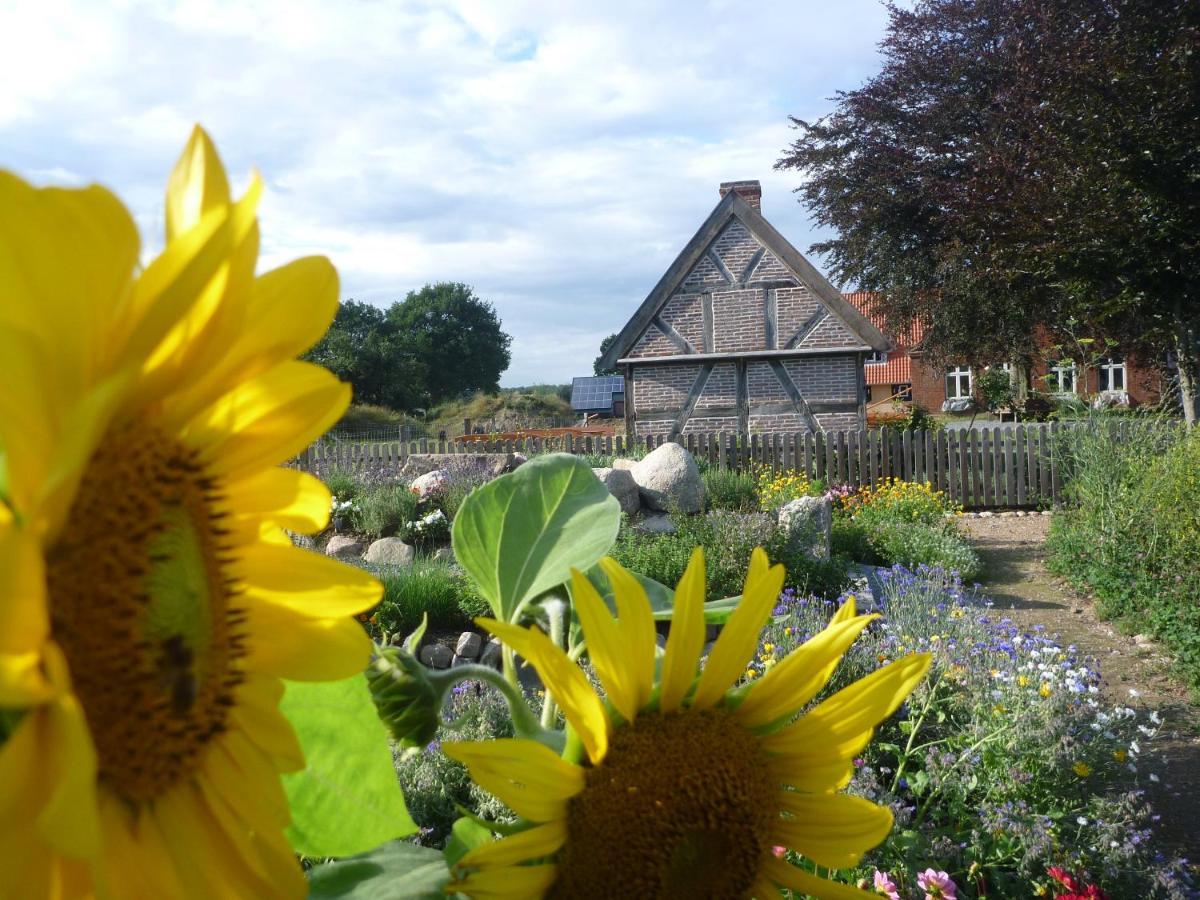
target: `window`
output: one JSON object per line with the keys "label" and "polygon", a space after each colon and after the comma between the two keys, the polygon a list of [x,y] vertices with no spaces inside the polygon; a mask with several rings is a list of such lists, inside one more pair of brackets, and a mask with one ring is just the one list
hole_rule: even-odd
{"label": "window", "polygon": [[903,383],[901,384],[895,384],[891,385],[891,391],[894,398],[901,402],[912,402],[912,387],[911,383]]}
{"label": "window", "polygon": [[1072,361],[1068,363],[1059,362],[1052,367],[1048,378],[1050,391],[1055,394],[1064,395],[1073,394],[1077,392],[1076,381],[1076,364]]}
{"label": "window", "polygon": [[973,395],[973,381],[971,369],[967,365],[948,368],[946,376],[946,399],[970,399]]}
{"label": "window", "polygon": [[1098,368],[1099,384],[1099,392],[1104,393],[1120,393],[1126,391],[1126,366],[1124,360],[1119,360],[1115,358],[1105,358],[1100,360]]}
{"label": "window", "polygon": [[887,352],[875,350],[865,358],[865,365],[877,365],[887,363]]}

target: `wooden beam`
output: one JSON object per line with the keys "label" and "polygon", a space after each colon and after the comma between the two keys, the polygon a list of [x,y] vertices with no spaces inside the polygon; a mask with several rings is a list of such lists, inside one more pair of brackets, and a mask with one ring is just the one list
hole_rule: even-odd
{"label": "wooden beam", "polygon": [[694,354],[698,352],[696,348],[683,336],[668,323],[659,316],[655,316],[651,324],[658,329],[674,346],[682,352],[688,354]]}
{"label": "wooden beam", "polygon": [[765,321],[764,319],[765,348],[769,350],[777,348],[777,301],[774,289],[765,289],[764,307]]}
{"label": "wooden beam", "polygon": [[702,367],[692,385],[685,403],[673,425],[670,434],[670,439],[673,440],[679,437],[688,420],[691,416],[715,365],[709,362]]}
{"label": "wooden beam", "polygon": [[790,398],[795,409],[805,421],[810,430],[815,433],[821,430],[809,405],[787,371],[782,361],[772,360],[769,364],[779,382]]}
{"label": "wooden beam", "polygon": [[852,347],[830,347],[794,348],[771,350],[711,353],[702,353],[691,355],[628,357],[622,358],[616,361],[618,365],[632,364],[656,364],[714,362],[760,359],[789,359],[851,354],[866,352],[869,348],[860,345]]}
{"label": "wooden beam", "polygon": [[739,359],[736,363],[735,373],[736,377],[736,389],[738,420],[738,429],[740,434],[745,435],[749,434],[749,405],[747,367],[746,359]]}
{"label": "wooden beam", "polygon": [[736,279],[714,249],[710,247],[706,254],[707,257],[719,271],[726,282],[731,284],[736,283]]}
{"label": "wooden beam", "polygon": [[710,354],[715,353],[715,335],[713,305],[713,298],[711,292],[707,292],[702,295],[702,311],[705,353]]}
{"label": "wooden beam", "polygon": [[746,266],[743,272],[740,280],[743,282],[749,282],[753,276],[754,272],[764,256],[766,251],[765,247],[760,246]]}
{"label": "wooden beam", "polygon": [[623,368],[625,398],[624,405],[625,417],[626,439],[627,445],[636,438],[636,419],[634,407],[633,382],[633,375],[632,366],[626,364]]}
{"label": "wooden beam", "polygon": [[824,320],[829,314],[828,310],[823,306],[818,306],[818,308],[814,313],[789,339],[784,346],[787,349],[793,349],[814,331]]}

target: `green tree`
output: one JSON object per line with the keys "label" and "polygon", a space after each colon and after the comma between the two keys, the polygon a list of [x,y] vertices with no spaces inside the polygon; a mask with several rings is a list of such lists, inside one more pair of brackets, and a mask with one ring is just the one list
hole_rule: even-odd
{"label": "green tree", "polygon": [[426,389],[433,403],[476,390],[491,392],[498,390],[499,377],[509,365],[511,337],[501,330],[501,323],[492,304],[477,298],[470,287],[461,283],[439,282],[409,293],[403,301],[392,305],[386,313],[386,322],[424,368]]}
{"label": "green tree", "polygon": [[1197,335],[1200,331],[1200,18],[1200,5],[1191,0],[919,0],[910,10],[891,4],[882,71],[859,89],[837,94],[835,111],[813,123],[792,119],[801,134],[777,166],[806,176],[798,191],[819,224],[837,233],[813,249],[827,255],[835,279],[886,293],[888,329],[901,334],[917,320],[925,326],[924,349],[934,362],[962,356],[978,364],[1031,357],[1034,327],[1055,328],[1073,315],[1097,333],[1120,336],[1125,349],[1175,350],[1185,416],[1193,423],[1197,416]]}
{"label": "green tree", "polygon": [[618,335],[615,333],[604,338],[601,343],[599,349],[599,354],[594,361],[593,369],[596,376],[615,375],[620,373],[615,369],[607,369],[602,367],[601,363],[605,354],[617,339]]}
{"label": "green tree", "polygon": [[320,342],[305,354],[305,358],[326,367],[341,379],[351,384],[356,402],[373,403],[401,410],[411,410],[424,405],[428,401],[424,365],[381,309],[370,304],[350,299],[340,305],[333,323]]}

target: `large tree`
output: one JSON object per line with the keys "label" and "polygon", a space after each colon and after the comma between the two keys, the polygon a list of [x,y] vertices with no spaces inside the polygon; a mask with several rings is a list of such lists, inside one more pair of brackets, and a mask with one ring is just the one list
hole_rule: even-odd
{"label": "large tree", "polygon": [[834,112],[815,122],[792,119],[801,134],[778,165],[805,175],[799,191],[820,225],[832,227],[837,236],[813,247],[828,257],[835,279],[886,293],[888,327],[901,334],[917,319],[926,325],[926,350],[934,361],[960,357],[987,363],[1030,354],[1035,326],[1054,328],[1072,316],[1139,349],[1175,350],[1185,415],[1193,423],[1197,415],[1197,334],[1200,328],[1200,6],[1194,0],[921,0],[910,10],[891,5],[882,71],[860,89],[837,94]]}
{"label": "large tree", "polygon": [[603,339],[599,347],[599,355],[595,358],[593,366],[594,375],[598,376],[615,375],[620,373],[614,368],[604,368],[601,364],[604,356],[618,337],[617,333],[613,333]]}
{"label": "large tree", "polygon": [[510,336],[501,330],[501,324],[492,304],[478,298],[470,287],[461,283],[441,282],[410,292],[402,302],[393,305],[386,313],[387,321],[404,340],[425,368],[428,393],[434,403],[474,390],[497,391],[499,378],[510,362]]}
{"label": "large tree", "polygon": [[319,342],[304,357],[329,369],[341,379],[352,385],[355,401],[378,404],[401,410],[410,410],[424,405],[428,401],[425,367],[403,335],[389,321],[383,310],[370,304],[350,299],[341,304],[330,328]]}

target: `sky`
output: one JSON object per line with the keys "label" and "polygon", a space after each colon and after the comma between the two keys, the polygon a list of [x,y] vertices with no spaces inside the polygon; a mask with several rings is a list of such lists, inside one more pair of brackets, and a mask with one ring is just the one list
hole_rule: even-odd
{"label": "sky", "polygon": [[804,253],[820,236],[794,194],[799,174],[772,170],[794,136],[787,117],[814,119],[831,110],[834,92],[858,87],[875,72],[887,14],[878,0],[653,3],[591,2],[328,0],[67,3],[56,0],[0,0],[0,166],[38,184],[102,183],[116,191],[136,216],[148,253],[161,246],[163,187],[194,122],[202,123],[215,140],[238,192],[255,168],[263,175],[261,271],[313,252],[329,255],[341,274],[341,297],[387,306],[429,281],[462,281],[494,305],[512,341],[512,362],[501,385],[562,383],[589,373],[603,336],[620,329],[714,206],[720,181],[760,179],[764,215]]}

